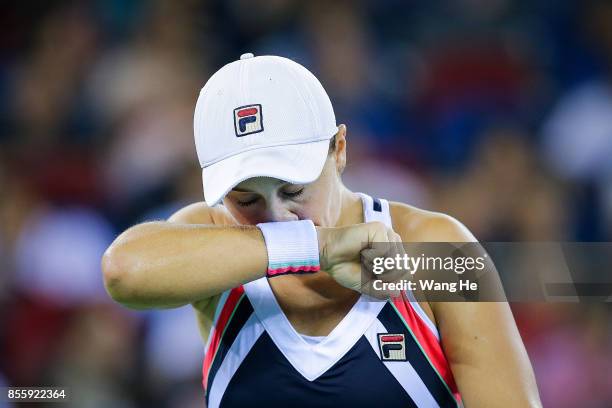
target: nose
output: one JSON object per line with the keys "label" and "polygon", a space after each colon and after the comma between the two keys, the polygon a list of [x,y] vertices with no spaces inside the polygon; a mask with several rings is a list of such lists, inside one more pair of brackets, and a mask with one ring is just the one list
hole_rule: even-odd
{"label": "nose", "polygon": [[278,200],[272,200],[269,207],[269,218],[274,222],[295,221],[300,218],[288,208],[286,204],[283,203]]}

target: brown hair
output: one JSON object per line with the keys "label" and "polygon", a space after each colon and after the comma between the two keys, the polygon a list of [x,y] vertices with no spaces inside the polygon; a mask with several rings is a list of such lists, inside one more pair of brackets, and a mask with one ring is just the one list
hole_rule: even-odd
{"label": "brown hair", "polygon": [[333,153],[335,151],[336,147],[336,135],[335,135],[331,138],[329,146],[328,155]]}

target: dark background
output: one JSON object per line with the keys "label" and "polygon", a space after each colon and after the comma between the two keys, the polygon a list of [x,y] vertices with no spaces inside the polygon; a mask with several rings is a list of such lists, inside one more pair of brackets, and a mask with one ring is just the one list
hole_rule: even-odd
{"label": "dark background", "polygon": [[[118,233],[139,221],[164,218],[181,206],[202,199],[201,175],[193,143],[192,118],[197,94],[212,72],[246,52],[283,55],[304,64],[321,80],[333,101],[338,122],[348,126],[348,166],[343,178],[350,189],[451,214],[466,224],[481,241],[611,241],[612,227],[612,1],[477,0],[433,1],[380,0],[344,1],[244,0],[210,1],[99,1],[1,1],[0,8],[0,382],[9,385],[49,385],[73,387],[75,407],[203,407],[200,373],[203,349],[190,308],[159,312],[131,312],[112,303],[103,290],[99,263],[102,252]],[[612,407],[612,340],[610,303],[512,304],[546,407]],[[611,273],[611,266],[603,264],[602,273]]]}

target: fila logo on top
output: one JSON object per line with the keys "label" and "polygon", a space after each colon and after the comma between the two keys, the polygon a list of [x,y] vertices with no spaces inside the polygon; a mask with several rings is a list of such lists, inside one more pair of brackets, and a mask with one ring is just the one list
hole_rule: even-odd
{"label": "fila logo on top", "polygon": [[405,361],[408,359],[406,357],[405,340],[404,334],[378,333],[378,340],[381,353],[381,361]]}
{"label": "fila logo on top", "polygon": [[264,130],[263,125],[262,109],[260,104],[256,104],[252,105],[248,105],[239,107],[234,110],[234,123],[235,133],[237,137],[241,137],[247,135],[260,132]]}

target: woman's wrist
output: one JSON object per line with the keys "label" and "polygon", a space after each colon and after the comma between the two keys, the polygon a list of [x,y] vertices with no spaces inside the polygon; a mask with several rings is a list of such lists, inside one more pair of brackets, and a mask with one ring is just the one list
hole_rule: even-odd
{"label": "woman's wrist", "polygon": [[313,273],[320,270],[319,247],[318,233],[312,221],[308,220],[265,223],[256,224],[263,234],[266,245],[266,249],[268,254],[268,264],[266,274],[269,278],[285,274],[306,273]]}

